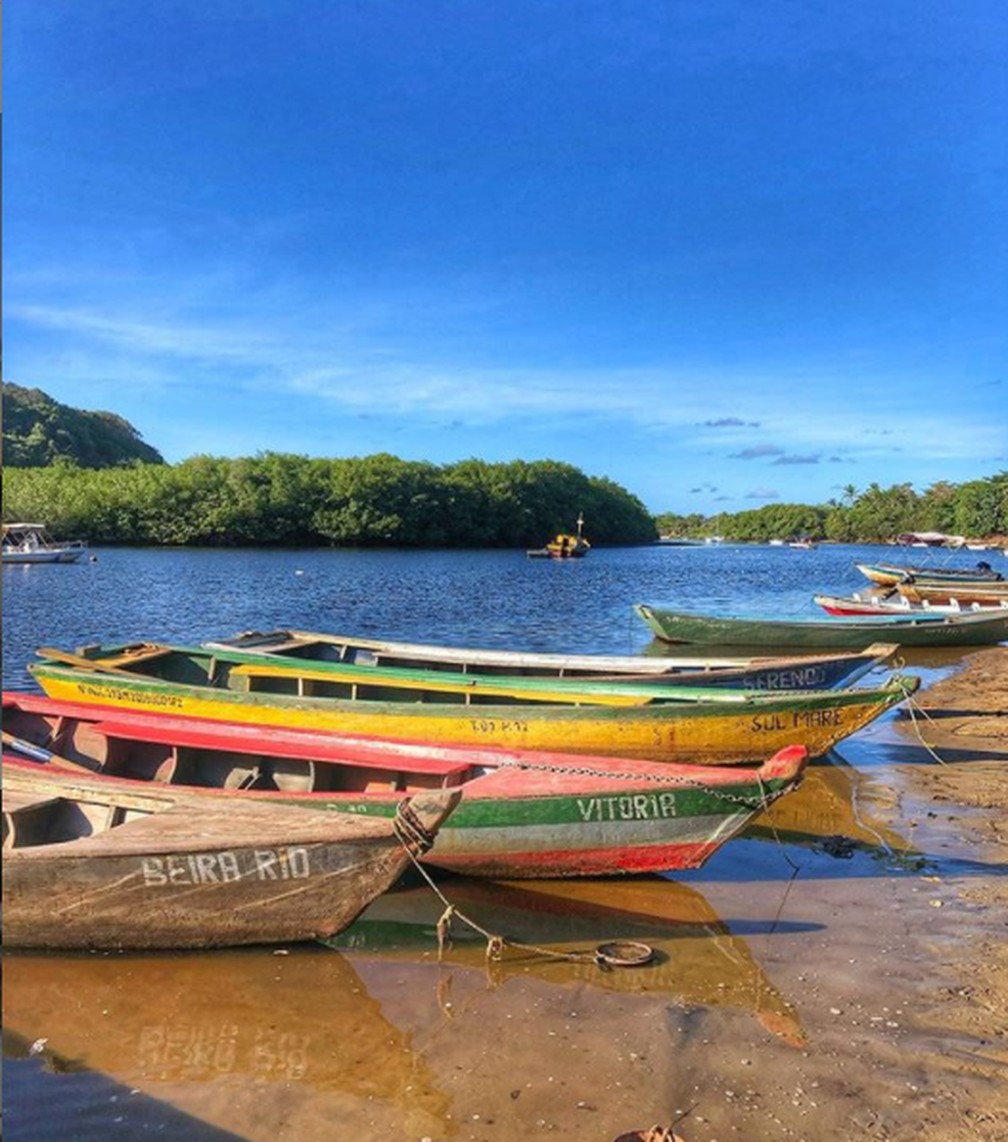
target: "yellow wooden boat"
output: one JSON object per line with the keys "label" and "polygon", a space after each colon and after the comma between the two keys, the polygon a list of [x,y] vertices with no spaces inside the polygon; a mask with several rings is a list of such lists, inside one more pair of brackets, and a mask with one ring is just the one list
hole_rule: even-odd
{"label": "yellow wooden boat", "polygon": [[[917,677],[893,675],[882,687],[782,693],[724,692],[715,700],[635,697],[634,704],[607,704],[574,691],[531,691],[534,697],[521,697],[503,678],[486,690],[472,683],[456,686],[424,675],[412,688],[394,687],[369,675],[367,684],[356,683],[330,665],[296,663],[203,648],[145,644],[142,653],[132,648],[85,648],[77,654],[44,648],[30,671],[49,697],[112,708],[155,710],[239,723],[300,728],[417,741],[557,751],[712,764],[763,760],[788,745],[801,744],[817,757],[911,695],[920,686]],[[612,688],[626,700],[626,688]]]}

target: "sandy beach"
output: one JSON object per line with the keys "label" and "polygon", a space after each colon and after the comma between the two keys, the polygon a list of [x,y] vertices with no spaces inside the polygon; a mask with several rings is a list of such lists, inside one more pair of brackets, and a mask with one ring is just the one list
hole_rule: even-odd
{"label": "sandy beach", "polygon": [[[440,883],[447,899],[487,930],[557,951],[589,951],[608,938],[648,942],[657,953],[651,966],[609,969],[508,946],[500,963],[486,963],[483,940],[455,918],[453,943],[439,963],[433,931],[443,905],[425,885],[381,899],[340,953],[320,947],[190,957],[4,957],[5,1129],[8,1138],[313,1140],[338,1138],[486,1142],[550,1138],[611,1140],[659,1125],[692,1142],[738,1139],[999,1142],[1008,1136],[1008,785],[1008,647],[969,654],[954,674],[919,694],[915,705],[888,724],[886,759],[861,770],[839,764],[815,767],[801,790],[778,803],[747,839],[736,840],[704,868],[670,882],[656,878],[611,882],[476,885],[460,879]],[[383,951],[368,932],[396,936]]]}

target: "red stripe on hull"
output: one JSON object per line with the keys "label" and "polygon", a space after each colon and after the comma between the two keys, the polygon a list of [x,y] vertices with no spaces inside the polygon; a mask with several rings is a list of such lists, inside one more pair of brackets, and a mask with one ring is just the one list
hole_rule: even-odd
{"label": "red stripe on hull", "polygon": [[540,850],[517,853],[442,856],[434,850],[425,857],[425,863],[462,873],[511,879],[644,873],[655,873],[699,867],[720,845],[720,841],[699,843],[675,843],[630,847],[622,846],[576,850]]}

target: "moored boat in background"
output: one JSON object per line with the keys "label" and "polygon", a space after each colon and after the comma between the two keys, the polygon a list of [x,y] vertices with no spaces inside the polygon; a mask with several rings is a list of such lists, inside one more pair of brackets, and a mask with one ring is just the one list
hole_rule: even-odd
{"label": "moored boat in background", "polygon": [[4,564],[72,563],[78,561],[87,551],[87,543],[81,540],[57,541],[51,538],[44,523],[4,523],[2,527],[2,543],[0,547],[0,557]]}
{"label": "moored boat in background", "polygon": [[917,612],[907,615],[888,614],[875,616],[835,617],[823,620],[785,620],[701,615],[638,604],[635,609],[656,636],[670,642],[739,647],[787,647],[791,648],[830,647],[863,647],[877,641],[891,641],[907,647],[932,647],[992,645],[1008,639],[1008,614],[987,611],[940,614]]}
{"label": "moored boat in background", "polygon": [[904,582],[922,578],[939,581],[966,582],[977,581],[982,582],[1003,580],[1003,576],[992,568],[986,561],[981,561],[973,568],[929,567],[917,565],[900,565],[882,562],[878,563],[855,563],[856,568],[869,580],[879,585],[892,587]]}
{"label": "moored boat in background", "polygon": [[559,533],[541,548],[528,550],[526,554],[530,557],[535,557],[559,559],[578,558],[584,557],[591,548],[591,544],[583,534],[583,517],[579,514],[577,521],[577,534]]}

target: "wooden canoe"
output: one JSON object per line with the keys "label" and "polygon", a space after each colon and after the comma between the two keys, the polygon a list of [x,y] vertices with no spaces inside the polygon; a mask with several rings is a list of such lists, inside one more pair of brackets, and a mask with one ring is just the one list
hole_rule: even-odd
{"label": "wooden canoe", "polygon": [[486,676],[560,678],[639,682],[649,680],[677,685],[768,690],[823,689],[852,684],[895,653],[897,645],[881,643],[853,653],[746,657],[569,655],[490,649],[463,648],[367,639],[298,630],[277,630],[269,632],[249,631],[203,644],[211,648],[266,654],[297,660],[335,662],[361,665],[447,671]]}
{"label": "wooden canoe", "polygon": [[973,581],[987,582],[1003,580],[1003,576],[994,570],[987,564],[979,564],[973,568],[950,568],[928,567],[916,565],[897,565],[886,563],[856,563],[856,568],[867,578],[874,583],[885,586],[894,586],[909,579],[920,577],[950,582]]}
{"label": "wooden canoe", "polygon": [[901,596],[911,603],[947,605],[957,604],[962,608],[977,606],[994,610],[1003,605],[1008,606],[1008,583],[991,581],[987,583],[967,582],[949,582],[926,579],[922,577],[898,584],[897,589]]}
{"label": "wooden canoe", "polygon": [[745,647],[864,647],[878,641],[896,642],[905,647],[935,647],[993,645],[1008,638],[1008,614],[986,612],[951,615],[928,614],[835,617],[823,620],[773,620],[712,616],[667,610],[640,604],[635,608],[656,636],[670,642]]}
{"label": "wooden canoe", "polygon": [[459,798],[458,791],[430,791],[403,802],[394,821],[364,818],[166,788],[156,790],[88,774],[70,774],[29,762],[9,762],[5,753],[3,769],[3,941],[6,948],[73,949],[146,949],[197,948],[299,941],[331,936],[349,925],[371,901],[397,881],[411,860],[405,837],[431,838]]}
{"label": "wooden canoe", "polygon": [[1003,607],[1008,607],[1008,599],[996,604],[975,603],[961,607],[957,602],[933,603],[927,600],[920,602],[912,602],[897,591],[892,595],[879,595],[855,593],[848,597],[817,595],[812,600],[829,614],[842,615],[894,614],[898,615],[919,614],[958,614],[970,611],[997,611]]}
{"label": "wooden canoe", "polygon": [[652,699],[636,704],[603,705],[576,695],[537,701],[480,699],[478,689],[435,689],[429,681],[410,692],[373,686],[348,685],[331,664],[303,665],[265,660],[262,656],[150,644],[143,655],[87,647],[83,656],[43,649],[30,671],[49,697],[119,708],[178,713],[215,720],[331,731],[442,744],[484,745],[706,764],[760,762],[788,745],[801,744],[817,757],[916,691],[920,679],[910,676],[891,676],[883,686],[807,692],[715,692],[717,698]]}
{"label": "wooden canoe", "polygon": [[[226,790],[231,799],[277,802],[392,818],[401,799],[437,787],[460,789],[465,796],[439,831],[424,860],[435,866],[484,877],[550,877],[662,871],[698,867],[765,807],[799,784],[808,755],[803,746],[789,746],[756,769],[671,764],[610,757],[573,756],[557,753],[443,747],[203,721],[160,714],[115,712],[18,693],[3,696],[4,749],[10,758],[54,758],[53,766],[77,763],[114,780],[158,788]],[[72,776],[54,771],[54,779],[73,789]]]}

